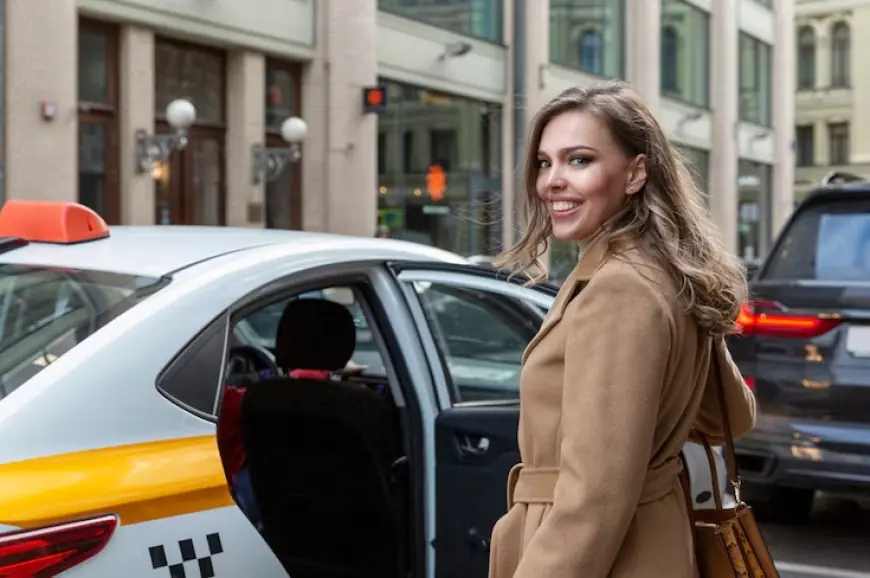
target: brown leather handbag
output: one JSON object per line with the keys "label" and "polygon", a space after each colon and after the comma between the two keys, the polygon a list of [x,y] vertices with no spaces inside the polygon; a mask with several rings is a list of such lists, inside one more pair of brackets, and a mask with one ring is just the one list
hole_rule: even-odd
{"label": "brown leather handbag", "polygon": [[[741,482],[737,468],[732,433],[722,380],[716,378],[719,401],[725,433],[725,446],[728,476],[734,490],[737,507],[723,508],[722,492],[719,484],[713,448],[706,437],[698,432],[694,432],[705,449],[711,471],[715,509],[694,510],[687,471],[685,467],[681,479],[688,504],[688,511],[693,525],[695,549],[700,578],[779,578],[779,574],[749,505],[741,500],[740,492]],[[719,370],[719,360],[714,348],[712,363],[716,364],[715,370]]]}

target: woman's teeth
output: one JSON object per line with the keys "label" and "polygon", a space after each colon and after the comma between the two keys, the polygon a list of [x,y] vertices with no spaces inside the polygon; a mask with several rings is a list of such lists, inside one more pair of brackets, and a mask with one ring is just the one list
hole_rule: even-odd
{"label": "woman's teeth", "polygon": [[580,204],[579,202],[569,201],[557,201],[552,203],[552,207],[553,211],[558,212],[567,212],[577,208]]}

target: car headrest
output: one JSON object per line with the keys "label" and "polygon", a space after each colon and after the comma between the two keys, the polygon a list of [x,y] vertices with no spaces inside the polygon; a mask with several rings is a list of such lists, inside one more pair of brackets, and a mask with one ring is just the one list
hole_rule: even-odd
{"label": "car headrest", "polygon": [[336,371],[343,369],[351,359],[356,345],[356,330],[353,317],[346,307],[337,303],[323,299],[304,298],[292,300],[286,307],[279,322],[275,345],[275,361],[282,370],[307,369],[315,370]]}

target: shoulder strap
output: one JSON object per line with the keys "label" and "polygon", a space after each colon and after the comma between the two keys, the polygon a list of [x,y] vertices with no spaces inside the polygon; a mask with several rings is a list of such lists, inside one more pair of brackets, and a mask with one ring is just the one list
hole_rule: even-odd
{"label": "shoulder strap", "polygon": [[[725,347],[724,338],[717,338],[723,341],[721,344],[714,340],[711,348],[711,369],[717,372],[716,382],[717,394],[720,407],[722,422],[724,432],[726,458],[728,474],[730,481],[735,491],[735,497],[738,503],[741,503],[740,492],[741,481],[739,475],[734,447],[733,434],[730,421],[725,392],[724,385],[721,378],[721,364],[718,352],[718,346]],[[714,476],[716,472],[711,472]]]}

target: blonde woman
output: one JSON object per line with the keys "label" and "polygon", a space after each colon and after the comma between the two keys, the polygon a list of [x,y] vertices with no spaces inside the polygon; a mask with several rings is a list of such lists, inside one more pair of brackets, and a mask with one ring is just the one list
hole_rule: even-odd
{"label": "blonde woman", "polygon": [[724,441],[715,388],[706,386],[716,355],[720,369],[712,378],[723,383],[735,437],[754,425],[755,402],[726,349],[722,337],[731,330],[747,290],[741,263],[721,245],[689,172],[650,111],[624,83],[609,83],[586,89],[568,89],[543,107],[535,119],[524,166],[528,227],[519,242],[501,258],[501,264],[517,270],[533,270],[550,236],[579,243],[584,248],[580,260],[563,285],[545,322],[525,352],[520,392],[521,408],[519,436],[522,464],[512,470],[508,483],[509,510],[493,530],[490,578],[692,578],[696,573],[686,499],[679,484],[679,453],[694,429],[706,434],[715,445]]}

